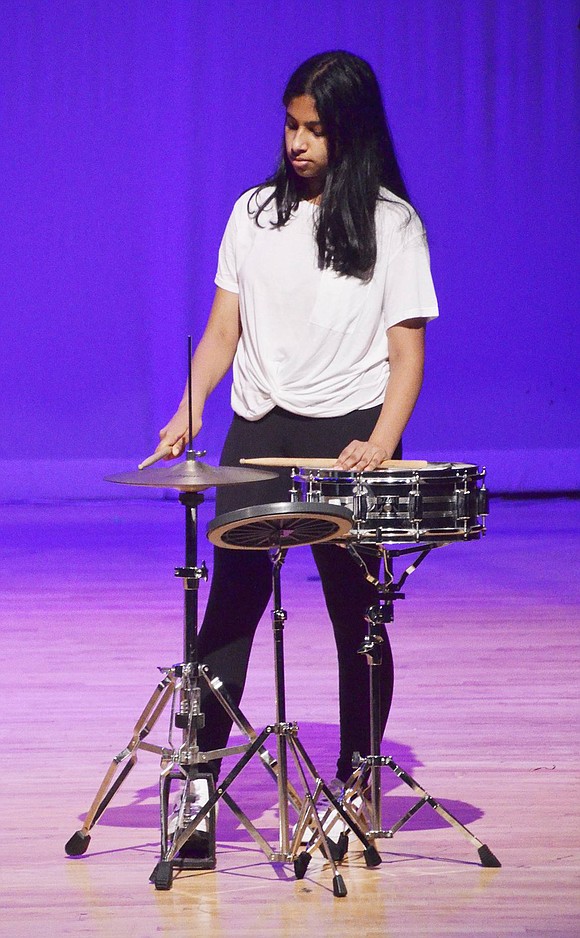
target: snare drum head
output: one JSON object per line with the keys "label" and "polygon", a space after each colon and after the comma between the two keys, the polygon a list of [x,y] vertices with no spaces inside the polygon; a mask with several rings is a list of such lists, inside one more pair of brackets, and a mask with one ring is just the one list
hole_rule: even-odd
{"label": "snare drum head", "polygon": [[435,481],[439,479],[449,478],[456,479],[458,474],[477,475],[480,471],[475,464],[443,462],[439,463],[432,462],[419,469],[411,466],[399,466],[357,473],[352,470],[340,470],[321,467],[299,467],[294,477],[298,480],[319,479],[323,481],[353,482],[359,479],[366,481],[385,482],[400,480],[410,481],[416,478]]}
{"label": "snare drum head", "polygon": [[240,550],[268,550],[274,548],[286,548],[323,542],[345,537],[352,528],[352,512],[346,507],[319,503],[313,504],[306,502],[289,502],[254,506],[220,515],[209,524],[207,534],[209,540],[216,546]]}

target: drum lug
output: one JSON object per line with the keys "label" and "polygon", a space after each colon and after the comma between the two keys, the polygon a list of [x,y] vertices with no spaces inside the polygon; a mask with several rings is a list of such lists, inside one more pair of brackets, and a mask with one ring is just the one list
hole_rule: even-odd
{"label": "drum lug", "polygon": [[476,512],[478,516],[482,516],[484,519],[489,513],[489,493],[484,483],[477,491],[476,496]]}
{"label": "drum lug", "polygon": [[423,517],[423,498],[420,487],[420,476],[416,473],[413,474],[413,486],[409,492],[407,513],[409,521],[413,528],[415,541],[419,542],[421,533],[420,528]]}
{"label": "drum lug", "polygon": [[321,490],[319,485],[317,486],[314,484],[317,480],[315,474],[311,471],[308,476],[307,501],[317,502],[321,502]]}
{"label": "drum lug", "polygon": [[408,510],[409,520],[414,523],[420,522],[423,517],[423,498],[417,486],[409,495],[408,506]]}
{"label": "drum lug", "polygon": [[485,481],[486,477],[486,468],[482,467],[480,475],[482,485],[477,491],[477,512],[481,519],[481,531],[484,536],[486,532],[486,519],[489,512],[489,493],[486,487]]}
{"label": "drum lug", "polygon": [[296,484],[298,477],[294,468],[291,475],[292,480],[292,484],[289,492],[290,502],[294,503],[300,501],[300,492]]}
{"label": "drum lug", "polygon": [[469,519],[469,491],[455,491],[455,517],[457,521],[462,521],[464,522]]}
{"label": "drum lug", "polygon": [[367,500],[365,496],[360,494],[353,494],[353,519],[357,522],[364,522],[367,518]]}

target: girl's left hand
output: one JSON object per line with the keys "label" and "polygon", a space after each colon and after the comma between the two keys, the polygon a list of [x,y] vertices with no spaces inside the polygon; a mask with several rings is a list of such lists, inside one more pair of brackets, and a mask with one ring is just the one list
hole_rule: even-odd
{"label": "girl's left hand", "polygon": [[353,469],[357,471],[373,470],[377,468],[382,462],[388,458],[386,450],[380,446],[370,441],[362,441],[354,440],[344,448],[337,460],[336,469]]}

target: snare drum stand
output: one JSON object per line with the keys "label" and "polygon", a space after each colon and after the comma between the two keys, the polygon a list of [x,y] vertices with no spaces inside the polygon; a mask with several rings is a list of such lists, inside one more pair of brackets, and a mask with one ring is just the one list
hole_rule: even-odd
{"label": "snare drum stand", "polygon": [[[197,738],[198,730],[204,726],[204,715],[200,707],[201,691],[199,684],[200,670],[197,658],[198,581],[208,578],[205,562],[197,566],[197,510],[204,497],[197,491],[182,491],[178,498],[185,508],[185,566],[176,568],[175,573],[184,582],[184,654],[182,663],[161,670],[163,676],[136,723],[129,743],[112,761],[88,811],[83,826],[66,842],[65,851],[70,856],[79,856],[87,851],[91,837],[90,832],[101,816],[137,761],[139,750],[153,752],[161,757],[160,789],[161,857],[151,877],[157,888],[170,888],[173,867],[181,869],[213,869],[215,865],[215,814],[213,801],[214,781],[211,773],[198,769],[198,764],[208,761],[206,753],[200,753]],[[168,746],[153,745],[145,740],[171,701],[171,717]],[[211,803],[196,816],[192,810],[194,786],[199,780],[207,786]],[[172,781],[181,786],[179,802],[175,804],[176,814],[174,829],[169,835],[169,800]],[[182,745],[173,744],[173,726],[182,731]],[[205,819],[207,831],[195,833]],[[244,730],[243,719],[237,723]]]}
{"label": "snare drum stand", "polygon": [[[347,894],[343,878],[337,871],[335,860],[343,857],[336,855],[335,846],[329,840],[326,833],[329,810],[321,821],[315,806],[320,795],[324,795],[363,844],[364,850],[363,854],[367,868],[379,865],[381,860],[377,851],[356,821],[353,826],[351,818],[320,776],[299,739],[297,723],[287,723],[286,714],[283,638],[283,630],[287,615],[281,604],[281,590],[280,573],[287,551],[286,547],[271,551],[274,608],[272,612],[275,664],[276,724],[266,729],[276,734],[278,781],[280,852],[270,858],[284,861],[293,861],[295,873],[298,879],[304,878],[314,848],[319,847],[330,863],[333,874],[333,894],[339,898]],[[292,756],[305,794],[291,844],[288,835],[288,750]],[[302,836],[307,829],[315,834],[309,840],[307,848],[301,851],[300,846]],[[312,792],[308,781],[307,772],[315,784]]]}
{"label": "snare drum stand", "polygon": [[[426,804],[464,836],[477,848],[482,867],[501,867],[500,863],[487,845],[483,843],[390,757],[381,755],[380,666],[382,662],[383,639],[381,629],[394,621],[394,600],[406,598],[400,589],[409,575],[414,572],[432,550],[448,544],[439,542],[392,550],[384,547],[377,548],[384,566],[384,581],[379,581],[370,574],[364,561],[354,545],[348,545],[347,549],[353,558],[363,569],[367,578],[377,588],[377,602],[368,609],[365,617],[368,624],[368,632],[358,652],[365,655],[369,666],[371,753],[364,757],[357,753],[352,754],[354,771],[345,788],[343,806],[365,823],[368,839],[391,838]],[[390,768],[420,799],[407,811],[405,815],[388,829],[382,828],[381,773],[382,768]],[[406,568],[398,581],[394,581],[393,558],[417,552],[419,556]],[[368,808],[366,799],[369,783],[371,799]]]}

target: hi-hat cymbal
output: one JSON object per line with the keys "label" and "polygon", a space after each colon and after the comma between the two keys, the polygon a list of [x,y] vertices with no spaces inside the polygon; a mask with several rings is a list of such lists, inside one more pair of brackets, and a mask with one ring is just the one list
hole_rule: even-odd
{"label": "hi-hat cymbal", "polygon": [[122,484],[175,489],[179,491],[198,491],[211,487],[256,482],[276,478],[278,474],[270,471],[226,466],[213,466],[194,459],[188,459],[172,465],[158,464],[146,469],[117,474],[104,479],[108,481]]}

